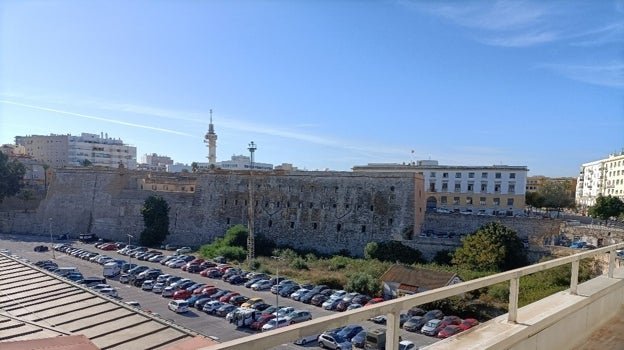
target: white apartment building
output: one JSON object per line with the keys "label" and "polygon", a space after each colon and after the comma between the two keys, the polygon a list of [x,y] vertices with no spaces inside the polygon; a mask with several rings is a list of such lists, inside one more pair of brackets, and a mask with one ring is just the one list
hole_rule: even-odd
{"label": "white apartment building", "polygon": [[52,134],[48,136],[39,135],[23,136],[16,136],[16,145],[25,147],[27,153],[34,158],[47,164],[54,168],[60,168],[66,166],[80,166],[84,165],[86,161],[94,166],[101,166],[105,167],[116,168],[122,165],[126,168],[134,170],[137,166],[136,157],[136,147],[125,145],[122,140],[118,139],[109,138],[107,134],[96,135],[98,134],[83,133],[79,136],[65,135],[58,135]]}
{"label": "white apartment building", "polygon": [[527,166],[509,166],[505,165],[483,166],[463,166],[441,165],[435,160],[421,160],[411,164],[381,163],[374,163],[363,166],[353,166],[353,172],[415,172],[423,175],[424,179],[428,211],[444,209],[454,212],[481,214],[494,214],[515,215],[523,213],[525,209],[525,193],[528,170]]}
{"label": "white apartment building", "polygon": [[[217,162],[215,168],[225,170],[249,170],[251,165],[250,157],[241,155],[233,155],[230,160],[219,162]],[[167,172],[180,172],[185,171],[192,172],[192,166],[184,164],[177,163],[172,165],[167,165]],[[273,164],[265,163],[253,162],[253,170],[258,171],[269,171],[273,170]],[[210,162],[197,162],[197,170],[201,171],[211,169]]]}
{"label": "white apartment building", "polygon": [[610,154],[607,158],[586,163],[581,165],[576,190],[576,203],[584,213],[588,206],[594,205],[597,197],[601,195],[617,197],[624,201],[624,150],[618,154]]}

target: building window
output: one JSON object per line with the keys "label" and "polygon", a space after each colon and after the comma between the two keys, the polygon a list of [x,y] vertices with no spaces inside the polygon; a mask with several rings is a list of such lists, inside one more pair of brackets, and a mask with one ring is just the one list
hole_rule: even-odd
{"label": "building window", "polygon": [[268,222],[268,226],[269,228],[272,227],[272,220],[269,220]]}
{"label": "building window", "polygon": [[454,205],[459,205],[460,203],[460,197],[454,197],[453,202]]}
{"label": "building window", "polygon": [[455,183],[454,188],[454,192],[460,192],[461,190],[461,184],[459,183]]}
{"label": "building window", "polygon": [[430,173],[430,177],[436,178],[434,177],[436,177],[436,172],[432,172]]}
{"label": "building window", "polygon": [[394,219],[390,218],[388,220],[388,226],[392,226],[393,222],[393,220]]}
{"label": "building window", "polygon": [[480,197],[479,202],[481,206],[485,206],[486,204],[486,197]]}
{"label": "building window", "polygon": [[498,173],[495,173],[495,177],[496,179],[500,179],[502,178],[502,174],[500,172],[496,172]]}
{"label": "building window", "polygon": [[461,178],[462,177],[461,174],[462,176],[461,172],[456,172],[455,174],[455,178]]}
{"label": "building window", "polygon": [[295,226],[295,222],[290,222],[290,227],[292,230]]}
{"label": "building window", "polygon": [[471,183],[467,185],[467,191],[469,192],[473,192],[474,190],[474,184]]}
{"label": "building window", "polygon": [[471,205],[473,204],[473,200],[472,197],[467,197],[466,200],[466,205]]}
{"label": "building window", "polygon": [[341,231],[341,225],[339,222],[336,227],[338,233],[339,232]]}
{"label": "building window", "polygon": [[493,205],[496,206],[500,206],[500,198],[493,198]]}
{"label": "building window", "polygon": [[365,233],[366,231],[366,227],[367,226],[363,225],[361,227],[361,233]]}
{"label": "building window", "polygon": [[481,177],[483,179],[487,179],[488,177],[488,173],[486,172],[482,172]]}
{"label": "building window", "polygon": [[440,198],[441,204],[442,204],[446,205],[447,203],[447,197],[445,196],[441,196]]}
{"label": "building window", "polygon": [[318,223],[313,223],[312,225],[313,229],[317,229],[318,227]]}
{"label": "building window", "polygon": [[370,209],[371,212],[374,211],[374,205],[373,207],[371,204]]}
{"label": "building window", "polygon": [[475,173],[473,172],[469,172],[468,174],[468,178],[475,178]]}
{"label": "building window", "polygon": [[309,204],[309,208],[313,208],[313,204],[311,201]]}
{"label": "building window", "polygon": [[429,192],[436,192],[435,187],[435,182],[431,182],[429,185]]}
{"label": "building window", "polygon": [[229,225],[230,223],[230,218],[228,218],[230,217],[226,218],[226,224]]}
{"label": "building window", "polygon": [[516,174],[514,173],[510,173],[509,176],[510,179],[515,179],[516,178]]}
{"label": "building window", "polygon": [[512,198],[508,198],[507,201],[507,205],[509,206],[513,206],[514,204],[514,199]]}
{"label": "building window", "polygon": [[494,188],[494,192],[497,193],[499,193],[501,189],[501,185],[499,184],[495,184]]}
{"label": "building window", "polygon": [[448,183],[444,182],[442,185],[442,191],[444,192],[448,192]]}
{"label": "building window", "polygon": [[391,186],[390,189],[393,193],[395,191],[395,187],[393,186]]}
{"label": "building window", "polygon": [[513,184],[509,184],[508,188],[508,192],[511,193],[515,193],[515,185]]}
{"label": "building window", "polygon": [[448,178],[449,177],[449,173],[445,172],[442,174],[443,179],[444,178]]}

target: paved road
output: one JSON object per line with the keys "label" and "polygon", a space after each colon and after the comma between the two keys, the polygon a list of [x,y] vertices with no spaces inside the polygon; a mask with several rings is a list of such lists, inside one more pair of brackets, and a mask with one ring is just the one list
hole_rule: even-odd
{"label": "paved road", "polygon": [[[255,332],[251,330],[238,328],[228,323],[222,318],[206,314],[193,308],[186,314],[177,314],[167,309],[168,299],[154,293],[143,291],[139,288],[120,283],[116,278],[107,280],[108,284],[118,289],[120,299],[124,301],[138,301],[143,309],[157,313],[162,317],[199,333],[212,337],[221,341],[233,340]],[[77,267],[85,277],[102,275],[102,266],[98,264],[79,259],[60,252],[53,252],[37,253],[33,251],[33,247],[40,244],[50,245],[45,237],[38,236],[0,235],[0,248],[9,249],[14,254],[28,259],[33,262],[54,258],[59,267]],[[206,278],[196,274],[191,274],[178,269],[170,268],[157,263],[132,260],[133,262],[152,267],[162,268],[163,272],[191,279],[199,283],[206,283],[220,288],[234,290],[249,297],[262,297],[267,303],[274,304],[278,301],[276,296],[267,291],[255,292],[243,286],[235,286],[217,279]],[[279,297],[279,305],[292,306],[296,308],[309,310],[314,318],[316,318],[334,313],[311,305],[298,302],[287,298]],[[418,334],[402,331],[403,339],[414,341],[417,345],[422,346],[434,343],[437,339]],[[106,252],[99,250],[92,245],[73,241],[74,246],[105,254],[114,258],[129,259],[113,251]],[[301,349],[301,347],[293,344],[285,344],[278,349]],[[363,322],[362,326],[367,329],[380,327],[371,322]],[[304,346],[308,348],[316,348],[316,342]]]}

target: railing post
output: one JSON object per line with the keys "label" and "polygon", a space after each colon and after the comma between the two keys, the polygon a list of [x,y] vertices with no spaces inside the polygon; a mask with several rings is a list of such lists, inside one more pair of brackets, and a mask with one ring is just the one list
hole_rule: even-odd
{"label": "railing post", "polygon": [[510,280],[509,306],[508,317],[508,322],[516,323],[517,322],[519,289],[520,282],[519,277],[515,277]]}
{"label": "railing post", "polygon": [[400,324],[400,318],[398,314],[392,313],[386,314],[386,349],[398,349],[399,344]]}
{"label": "railing post", "polygon": [[615,250],[610,250],[609,253],[609,261],[608,276],[609,278],[613,278],[615,265],[616,254]]}
{"label": "railing post", "polygon": [[570,284],[570,293],[573,295],[577,295],[578,278],[580,261],[579,259],[572,261],[571,279]]}

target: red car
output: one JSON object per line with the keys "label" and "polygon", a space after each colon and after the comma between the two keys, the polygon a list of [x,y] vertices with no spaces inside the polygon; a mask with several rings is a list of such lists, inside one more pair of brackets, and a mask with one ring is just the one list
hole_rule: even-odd
{"label": "red car", "polygon": [[200,272],[199,274],[204,277],[207,277],[210,272],[210,271],[217,270],[217,268],[215,267],[209,267],[211,268],[207,268],[201,271]]}
{"label": "red car", "polygon": [[113,243],[109,243],[100,247],[100,249],[107,251],[110,251],[117,250],[117,246]]}
{"label": "red car", "polygon": [[230,302],[229,301],[233,296],[240,295],[240,293],[238,292],[233,291],[231,292],[226,294],[219,299],[219,301],[226,303]]}
{"label": "red car", "polygon": [[479,324],[479,321],[473,318],[468,318],[461,321],[463,322],[459,324],[459,327],[463,329],[461,330],[466,330],[471,328]]}
{"label": "red car", "polygon": [[441,328],[443,328],[449,325],[458,325],[462,323],[462,319],[460,317],[456,316],[445,316],[439,326]]}
{"label": "red car", "polygon": [[205,286],[198,288],[194,290],[193,289],[193,294],[202,294],[207,295],[204,291],[209,288],[213,288],[217,289],[213,286]]}
{"label": "red car", "polygon": [[364,306],[369,306],[377,303],[385,301],[384,300],[384,298],[378,297],[376,298],[374,298],[368,301]]}
{"label": "red car", "polygon": [[444,339],[459,333],[463,331],[458,325],[448,325],[442,329],[438,334],[438,338],[440,338]]}
{"label": "red car", "polygon": [[178,290],[173,294],[172,299],[176,300],[183,299],[187,299],[192,296],[192,292],[190,292],[185,289],[180,289],[182,290]]}
{"label": "red car", "polygon": [[262,316],[255,321],[250,325],[250,328],[256,330],[261,330],[264,325],[270,320],[276,317],[276,315],[272,314],[263,314]]}

